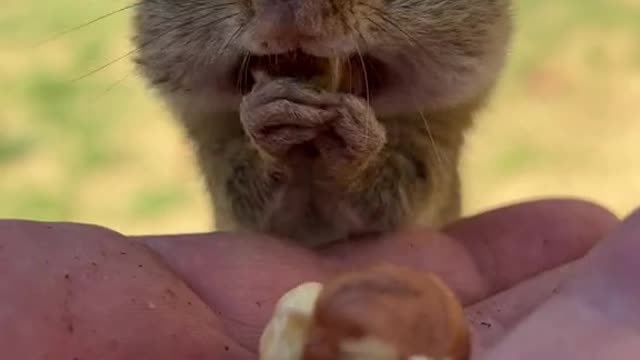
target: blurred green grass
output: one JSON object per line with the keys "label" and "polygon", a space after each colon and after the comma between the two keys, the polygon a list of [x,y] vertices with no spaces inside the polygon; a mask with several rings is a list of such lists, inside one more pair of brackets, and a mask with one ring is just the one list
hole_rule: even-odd
{"label": "blurred green grass", "polygon": [[[75,79],[129,51],[129,10],[42,44],[38,43],[55,34],[126,5],[129,1],[5,0],[0,21],[0,218],[17,218],[98,223],[127,233],[191,232],[208,230],[210,223],[206,198],[189,148],[180,131],[157,99],[144,87],[127,60],[119,61],[83,79]],[[493,102],[483,113],[470,137],[463,164],[466,213],[471,213],[507,203],[544,196],[575,196],[597,201],[622,216],[640,203],[640,167],[636,158],[640,145],[640,0],[520,0],[516,2],[517,31],[507,69]]]}

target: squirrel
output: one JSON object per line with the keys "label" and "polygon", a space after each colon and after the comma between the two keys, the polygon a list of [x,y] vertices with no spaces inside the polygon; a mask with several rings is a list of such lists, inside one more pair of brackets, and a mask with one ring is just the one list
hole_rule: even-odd
{"label": "squirrel", "polygon": [[416,224],[438,228],[461,217],[461,184],[458,166],[466,132],[473,124],[474,115],[486,104],[504,66],[512,31],[511,4],[509,0],[139,0],[133,19],[136,68],[181,125],[193,146],[211,201],[216,228],[222,231],[250,231],[277,235],[308,247],[324,246],[354,236],[395,231]]}

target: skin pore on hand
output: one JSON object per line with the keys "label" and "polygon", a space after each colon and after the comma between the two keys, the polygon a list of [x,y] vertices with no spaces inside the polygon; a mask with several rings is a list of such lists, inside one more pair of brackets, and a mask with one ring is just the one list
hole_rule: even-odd
{"label": "skin pore on hand", "polygon": [[[603,305],[603,298],[596,296],[606,285],[620,294],[618,312],[590,312],[599,315],[600,324],[623,330],[640,327],[640,322],[625,316],[625,305],[633,305],[632,280],[625,283],[606,281],[626,274],[629,280],[635,265],[623,247],[638,246],[625,239],[640,231],[640,216],[632,217],[614,232],[618,222],[611,214],[596,206],[579,201],[550,200],[512,206],[464,219],[440,233],[427,230],[418,230],[378,239],[360,239],[317,253],[269,237],[226,233],[127,238],[119,234],[93,226],[12,221],[0,222],[0,293],[9,295],[0,297],[0,348],[8,358],[51,359],[98,358],[107,360],[133,358],[162,360],[179,358],[230,359],[256,359],[257,340],[276,300],[287,290],[302,282],[324,280],[344,270],[382,263],[398,263],[415,269],[436,272],[453,288],[466,306],[478,353],[474,359],[505,359],[515,353],[526,355],[555,339],[553,332],[562,330],[566,339],[590,340],[592,348],[598,346],[594,339],[580,335],[583,328],[559,327],[543,316],[587,299],[589,304]],[[576,266],[570,264],[580,258],[608,233],[609,237]],[[627,337],[617,337],[637,347],[638,337],[627,331]],[[543,343],[527,347],[521,342],[525,339]],[[577,279],[555,290],[569,276]],[[606,341],[605,327],[600,335],[604,344],[617,345]],[[617,353],[617,359],[631,359],[627,353]],[[538,331],[541,336],[531,337],[531,331]],[[620,284],[630,289],[615,289]],[[581,351],[580,347],[573,346],[570,350]],[[593,294],[584,298],[586,289]]]}

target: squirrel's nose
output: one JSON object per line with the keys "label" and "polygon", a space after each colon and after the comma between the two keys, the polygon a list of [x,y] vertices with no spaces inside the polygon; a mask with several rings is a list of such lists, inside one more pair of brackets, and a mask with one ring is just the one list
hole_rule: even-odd
{"label": "squirrel's nose", "polygon": [[312,41],[320,37],[322,32],[322,19],[315,6],[302,6],[298,0],[274,0],[268,1],[260,0],[261,7],[256,5],[252,31],[252,43],[251,50],[263,54],[267,54],[291,51],[301,47],[302,43]]}
{"label": "squirrel's nose", "polygon": [[261,50],[267,53],[291,50],[297,48],[304,37],[299,30],[294,22],[282,16],[272,17],[264,19],[260,19],[256,24],[254,36],[256,37],[256,41]]}

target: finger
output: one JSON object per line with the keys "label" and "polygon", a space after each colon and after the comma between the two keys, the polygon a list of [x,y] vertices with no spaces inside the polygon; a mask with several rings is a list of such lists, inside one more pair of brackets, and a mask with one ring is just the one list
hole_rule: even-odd
{"label": "finger", "polygon": [[527,316],[556,292],[561,284],[574,273],[574,262],[554,269],[522,282],[507,290],[464,309],[466,318],[471,328],[474,352],[479,355],[492,348],[500,341]]}
{"label": "finger", "polygon": [[304,83],[292,78],[280,78],[269,81],[262,79],[263,82],[250,93],[244,97],[242,106],[249,109],[264,105],[274,101],[286,99],[296,103],[319,107],[337,105],[338,101],[334,96],[320,92],[308,84]]}
{"label": "finger", "polygon": [[484,296],[487,292],[487,284],[475,267],[474,261],[468,251],[459,241],[435,231],[419,229],[376,238],[366,238],[348,241],[324,250],[325,260],[331,263],[342,271],[356,270],[383,264],[390,264],[409,267],[415,270],[437,273],[457,295],[463,303],[469,303]]}
{"label": "finger", "polygon": [[157,252],[171,268],[183,278],[189,285],[216,313],[224,323],[229,335],[241,345],[248,348],[256,348],[264,326],[269,319],[276,302],[285,292],[306,281],[325,281],[333,272],[322,264],[314,254],[297,246],[265,236],[248,234],[236,234],[216,233],[211,234],[164,236],[138,238]]}
{"label": "finger", "polygon": [[624,221],[614,232],[577,265],[575,277],[564,285],[542,306],[518,326],[504,341],[487,354],[487,359],[495,360],[508,359],[564,359],[583,358],[602,359],[607,358],[624,360],[636,359],[640,349],[640,317],[637,310],[640,303],[640,283],[637,279],[637,275],[640,271],[640,263],[637,258],[640,247],[638,236],[640,232],[640,209]]}
{"label": "finger", "polygon": [[168,360],[192,358],[207,358],[243,360],[251,360],[253,355],[223,334],[222,324],[204,303],[182,282],[178,279],[146,248],[130,241],[120,234],[99,227],[71,224],[50,224],[22,221],[0,221],[0,331],[0,348],[5,359],[37,359],[46,354],[55,359],[146,359]]}
{"label": "finger", "polygon": [[[310,106],[296,103],[290,100],[284,99],[279,99],[256,107],[243,107],[242,110],[245,126],[248,126],[251,131],[259,133],[266,131],[271,127],[286,126],[297,126],[301,128],[308,127],[316,127],[325,123],[335,117],[335,112],[330,110],[325,110]],[[254,120],[258,117],[259,121]]]}
{"label": "finger", "polygon": [[[215,310],[231,337],[244,347],[255,348],[264,326],[270,318],[274,306],[278,299],[287,291],[303,282],[310,281],[326,281],[339,272],[348,269],[334,257],[330,261],[298,246],[261,235],[216,233],[211,234],[146,237],[138,238],[156,251],[174,271],[178,273],[201,298]],[[441,237],[434,239],[434,260],[443,257],[450,257],[445,244],[435,244]],[[458,244],[449,239],[448,244]],[[342,258],[347,262],[353,259]],[[360,267],[354,263],[353,268]]]}
{"label": "finger", "polygon": [[[606,239],[596,246],[590,254],[580,264],[579,275],[571,284],[566,291],[581,291],[583,287],[595,290],[593,301],[600,303],[607,303],[611,298],[620,299],[635,299],[637,305],[640,305],[640,208],[628,216]],[[599,298],[600,294],[604,295],[604,299]]]}
{"label": "finger", "polygon": [[488,281],[490,294],[499,292],[535,275],[577,259],[585,255],[595,244],[606,236],[619,222],[615,216],[605,209],[591,203],[575,200],[541,200],[501,208],[465,219],[447,227],[444,232],[460,240],[474,259],[475,264],[482,277]]}
{"label": "finger", "polygon": [[443,277],[465,304],[471,304],[503,290],[537,274],[564,264],[582,256],[618,222],[608,211],[589,203],[566,200],[547,200],[527,203],[506,207],[465,219],[445,229],[446,235],[428,230],[414,230],[376,240],[351,242],[339,245],[327,252],[337,262],[355,267],[368,266],[383,262],[407,266],[424,271],[432,271]]}
{"label": "finger", "polygon": [[535,312],[502,342],[492,350],[473,359],[502,360],[509,360],[513,359],[530,360],[546,359],[551,360],[582,359],[602,359],[633,360],[637,359],[640,352],[640,336],[638,331],[619,323],[613,322],[578,299],[562,296],[555,296]]}
{"label": "finger", "polygon": [[[140,239],[157,251],[170,266],[212,307],[225,310],[220,316],[227,326],[232,336],[243,346],[255,346],[262,330],[278,297],[291,288],[305,281],[322,281],[341,271],[356,269],[382,263],[391,263],[437,273],[451,286],[465,303],[473,303],[504,286],[504,281],[497,285],[491,273],[479,271],[470,248],[464,245],[465,238],[457,240],[437,232],[425,230],[415,230],[381,238],[350,241],[326,250],[322,256],[299,247],[264,236],[219,233],[213,234],[144,237]],[[539,216],[538,220],[526,220],[541,229],[546,229],[550,223],[556,224],[553,212],[561,212],[568,223],[575,223],[567,227],[583,231],[578,224],[594,222],[594,218],[611,215],[593,206],[590,216],[583,210],[574,219],[570,215],[576,205],[557,202],[546,209],[552,213],[546,215],[535,211],[520,210],[520,217]],[[507,215],[505,223],[494,222],[495,238],[501,239],[499,235],[519,218]],[[575,234],[560,231],[557,237],[549,235],[550,242],[561,243]],[[531,242],[538,238],[538,233],[528,232],[512,241]],[[597,230],[589,243],[595,242],[601,235]],[[495,267],[496,272],[519,270]],[[574,251],[584,253],[588,249],[578,249]],[[544,262],[537,271],[544,271]],[[553,247],[546,247],[546,251],[554,251]],[[515,256],[508,253],[495,256]],[[520,205],[526,209],[532,204]],[[522,250],[527,252],[527,247],[523,245]]]}
{"label": "finger", "polygon": [[592,306],[600,309],[618,321],[629,325],[640,331],[640,314],[637,310],[640,304],[640,208],[625,219],[622,224],[603,241],[596,246],[590,254],[579,263],[576,277],[559,291],[575,297],[580,296]]}

